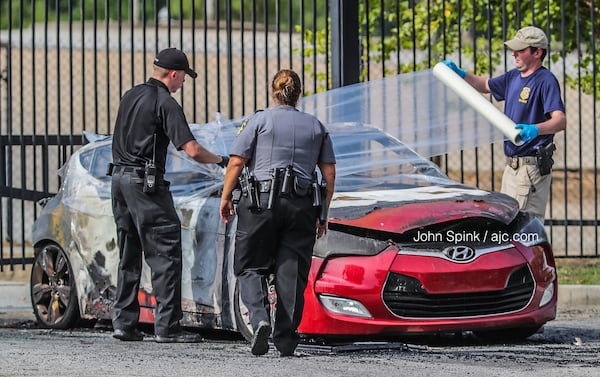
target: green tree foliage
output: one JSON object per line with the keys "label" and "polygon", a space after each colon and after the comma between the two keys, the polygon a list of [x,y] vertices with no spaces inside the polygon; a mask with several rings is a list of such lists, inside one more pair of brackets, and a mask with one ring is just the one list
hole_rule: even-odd
{"label": "green tree foliage", "polygon": [[579,85],[587,93],[591,93],[594,88],[598,43],[596,39],[600,32],[598,3],[587,0],[530,1],[518,0],[417,0],[413,1],[379,0],[367,0],[359,4],[361,35],[370,35],[373,39],[381,38],[383,43],[372,43],[371,39],[363,39],[364,59],[375,56],[377,60],[388,59],[400,49],[427,52],[427,57],[419,61],[400,63],[400,72],[407,72],[427,68],[450,55],[458,54],[467,67],[477,73],[488,73],[501,63],[505,51],[503,41],[510,38],[523,26],[534,25],[546,31],[551,43],[551,58],[554,63],[572,53],[580,57],[577,68],[582,71],[578,77],[567,76],[568,83],[574,86]]}
{"label": "green tree foliage", "polygon": [[[412,51],[415,58],[405,62],[400,61],[396,67],[386,66],[386,74],[415,71],[428,68],[448,56],[459,56],[459,63],[477,73],[487,73],[500,64],[505,52],[502,42],[513,35],[521,26],[536,25],[545,30],[551,41],[551,61],[556,62],[568,56],[575,56],[577,75],[567,76],[567,83],[588,93],[600,89],[600,80],[596,80],[595,74],[600,26],[599,1],[585,0],[374,0],[360,0],[359,5],[359,24],[364,61],[387,61],[400,51]],[[0,0],[0,29],[27,27],[33,22],[49,22],[75,20],[129,20],[134,9],[143,14],[150,24],[159,10],[168,7],[171,18],[187,20],[205,18],[208,4],[218,5],[218,16],[222,21],[229,15],[236,20],[243,18],[246,22],[267,23],[271,26],[278,22],[282,31],[294,24],[297,31],[304,31],[307,44],[305,56],[327,52],[325,9],[327,0],[294,1],[288,0],[225,1],[221,0],[207,1],[184,0],[178,1],[156,0]]]}
{"label": "green tree foliage", "polygon": [[[566,82],[573,87],[580,87],[583,92],[588,94],[600,89],[600,80],[596,80],[595,68],[598,64],[598,42],[596,37],[600,36],[600,17],[598,3],[588,0],[555,0],[551,1],[527,0],[365,0],[359,2],[359,23],[361,39],[362,61],[386,62],[400,51],[413,51],[414,59],[404,62],[400,61],[396,67],[386,66],[386,74],[416,71],[429,68],[449,56],[458,57],[459,63],[475,73],[486,74],[491,72],[502,63],[505,52],[503,41],[512,37],[519,28],[530,25],[538,26],[545,31],[550,39],[551,46],[549,59],[554,63],[569,56],[579,57],[574,67],[579,71],[577,75],[566,74]],[[324,27],[317,30],[305,30],[304,40],[309,44],[316,42],[315,46],[305,49],[305,54],[311,56],[314,52],[324,50],[329,42],[323,38],[325,34]],[[363,63],[362,78],[366,77],[367,69]]]}

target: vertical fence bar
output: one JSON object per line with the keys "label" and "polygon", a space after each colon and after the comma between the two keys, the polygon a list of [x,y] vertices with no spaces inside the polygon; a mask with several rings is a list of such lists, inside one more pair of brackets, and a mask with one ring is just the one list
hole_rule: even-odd
{"label": "vertical fence bar", "polygon": [[245,41],[244,37],[245,33],[245,12],[244,1],[240,0],[239,6],[240,8],[240,31],[239,35],[240,41],[240,61],[242,62],[242,66],[240,70],[241,79],[240,80],[241,106],[241,113],[242,115],[246,114],[246,110],[245,106],[246,100],[246,87],[245,83],[246,77],[245,72],[246,74],[245,65]]}
{"label": "vertical fence bar", "polygon": [[[196,27],[196,23],[195,2],[191,2],[190,6],[191,22],[191,57],[191,63],[195,70],[198,71],[196,61],[196,32],[195,34]],[[193,81],[192,86],[194,90],[192,92],[192,101],[193,105],[192,112],[192,122],[196,124],[198,116],[197,110],[198,108],[197,101],[197,92],[196,94],[197,85],[196,80],[191,80]],[[143,29],[145,32],[145,24]],[[144,39],[144,46],[145,44],[145,37]],[[145,60],[145,53],[144,56],[144,62]]]}
{"label": "vertical fence bar", "polygon": [[[11,271],[13,268],[12,261],[14,249],[13,246],[13,230],[12,223],[13,213],[12,200],[10,192],[12,185],[12,171],[6,167],[13,167],[12,154],[12,143],[11,139],[12,129],[12,75],[9,73],[12,72],[12,18],[13,20],[12,7],[9,3],[8,10],[8,31],[6,49],[6,63],[7,67],[6,88],[6,128],[7,142],[2,151],[5,164],[3,168],[3,185],[9,188],[9,194],[6,203],[6,211],[2,208],[2,218],[6,220],[6,239],[1,239],[0,244],[4,245],[4,241],[8,242],[8,249]],[[2,257],[4,257],[4,249],[2,249]]]}
{"label": "vertical fence bar", "polygon": [[578,143],[579,147],[578,154],[579,167],[578,171],[579,185],[578,183],[579,199],[579,225],[578,223],[580,242],[580,256],[583,256],[583,229],[582,225],[583,219],[583,177],[582,173],[583,161],[583,153],[582,149],[583,145],[582,114],[581,110],[582,108],[582,93],[583,95],[581,77],[581,45],[580,6],[580,2],[575,2],[576,12],[576,29],[578,52],[578,62],[577,66],[578,78],[578,106],[579,112]]}
{"label": "vertical fence bar", "polygon": [[595,0],[590,0],[590,9],[592,9],[590,18],[591,24],[591,32],[589,44],[590,44],[592,53],[592,65],[593,69],[592,78],[592,96],[594,105],[592,109],[593,121],[593,160],[593,188],[594,196],[593,200],[594,204],[594,217],[595,223],[593,231],[594,233],[594,245],[596,252],[597,257],[599,252],[598,249],[598,222],[599,214],[598,209],[599,205],[598,200],[598,147],[597,142],[598,138],[597,125],[597,92],[596,88],[597,82],[597,75],[596,75],[598,64],[596,57],[596,49],[595,38],[599,32],[596,27],[596,19],[594,10],[596,9]]}
{"label": "vertical fence bar", "polygon": [[[67,97],[69,100],[69,136],[68,134],[69,142],[69,151],[68,155],[72,154],[74,150],[74,141],[73,137],[74,131],[74,114],[73,110],[75,99],[73,95],[74,90],[73,81],[75,76],[73,66],[73,11],[72,2],[68,1],[68,39],[68,56],[69,86],[68,84],[69,92]],[[83,45],[84,41],[82,38],[81,42]],[[67,157],[66,155],[64,159],[66,161]],[[61,44],[59,40],[59,45]]]}
{"label": "vertical fence bar", "polygon": [[[56,105],[55,109],[56,113],[56,122],[53,127],[56,127],[56,133],[58,136],[58,156],[55,167],[57,171],[61,166],[61,162],[64,158],[63,151],[63,146],[60,139],[61,131],[62,112],[61,107],[62,103],[61,98],[62,93],[61,90],[61,74],[60,76],[61,69],[60,44],[61,37],[60,34],[61,31],[60,26],[60,0],[55,0],[54,4],[55,18],[55,27],[56,45],[54,49],[56,56],[55,72],[56,76],[56,99]],[[52,126],[52,122],[50,122],[50,126]]]}
{"label": "vertical fence bar", "polygon": [[[488,0],[488,8],[490,13],[488,19],[489,40],[488,47],[488,63],[490,75],[492,70],[491,67],[493,66],[492,53],[492,44],[491,42],[494,38],[494,36],[492,24],[492,20],[495,15],[491,2],[491,0]],[[495,152],[493,146],[490,149],[490,181],[491,183],[490,188],[492,191],[496,191],[495,182]]]}
{"label": "vertical fence bar", "polygon": [[[475,170],[475,186],[480,187],[479,176],[479,148],[475,146],[474,151],[474,158],[475,164],[474,162]],[[473,37],[473,56],[474,66],[476,66],[477,60],[477,55],[478,49],[477,42],[478,36],[476,31],[475,31]],[[472,6],[471,8],[474,14],[476,11],[476,1],[472,0]],[[472,24],[473,30],[476,30],[476,21],[476,17],[472,17]],[[475,128],[475,132],[477,132],[477,128]],[[488,37],[488,41],[490,41],[489,36]],[[486,16],[489,17],[489,14]]]}
{"label": "vertical fence bar", "polygon": [[[305,4],[304,0],[300,0],[300,25],[301,41],[300,52],[301,60],[300,64],[301,78],[302,82],[305,83],[305,35],[306,30],[305,25]],[[305,92],[306,90],[305,86],[304,88]]]}
{"label": "vertical fence bar", "polygon": [[20,228],[21,232],[20,236],[21,254],[21,261],[22,269],[25,269],[26,246],[25,241],[26,237],[25,232],[26,226],[25,221],[26,217],[24,196],[27,185],[27,170],[26,147],[24,140],[25,129],[24,126],[25,123],[24,118],[24,70],[25,72],[24,63],[23,29],[24,24],[23,9],[24,5],[22,0],[19,3],[19,88],[19,112],[20,136],[19,134],[20,152],[20,160],[19,164],[21,168],[20,173],[21,177],[20,188],[20,193],[21,197],[20,204]]}
{"label": "vertical fence bar", "polygon": [[[178,37],[178,41],[177,45],[179,49],[185,52],[188,57],[191,51],[186,51],[184,44],[184,37],[183,30],[184,32],[183,17],[183,4],[182,0],[179,0],[178,6],[177,25],[179,30]],[[185,109],[185,90],[179,90],[178,92],[179,94],[181,107]],[[189,80],[192,81],[194,80]]]}
{"label": "vertical fence bar", "polygon": [[287,5],[288,3],[288,10],[287,14],[288,24],[288,47],[289,65],[290,69],[295,69],[293,63],[293,34],[294,30],[293,13],[293,8],[292,4],[293,0],[288,0]]}
{"label": "vertical fence bar", "polygon": [[226,32],[227,54],[227,73],[228,95],[228,107],[227,111],[229,120],[234,117],[234,91],[233,68],[233,44],[232,35],[233,31],[232,26],[232,7],[231,0],[228,0],[226,6]]}
{"label": "vertical fence bar", "polygon": [[[370,73],[371,75],[370,68],[370,41],[371,37],[370,28],[370,21],[369,17],[365,17],[366,22],[365,23],[365,27],[364,31],[365,35],[363,46],[366,54],[366,68],[365,81],[369,81],[371,78]],[[365,0],[365,14],[368,15],[370,11],[369,0]]]}
{"label": "vertical fence bar", "polygon": [[[325,71],[325,83],[326,81],[325,89],[331,89],[330,78],[329,79],[330,71],[330,60],[331,52],[330,47],[331,47],[329,43],[327,43],[326,48]],[[324,24],[325,31],[325,40],[330,42],[329,27],[330,14],[329,7],[329,2],[325,1],[325,26]],[[360,45],[357,40],[358,47],[359,45],[358,51],[358,55],[360,58]],[[360,73],[360,67],[359,70]]]}
{"label": "vertical fence bar", "polygon": [[[37,86],[37,77],[36,54],[37,49],[36,42],[36,24],[35,19],[32,19],[31,26],[31,38],[32,42],[31,49],[31,61],[30,63],[32,67],[30,84],[32,88],[30,92],[31,98],[31,104],[32,112],[31,110],[32,121],[31,123],[33,139],[32,144],[32,151],[33,161],[32,168],[33,172],[32,183],[34,191],[38,191],[38,164],[36,163],[38,159],[37,137],[37,100],[36,96]],[[31,14],[35,16],[36,12],[35,1],[31,1]],[[33,204],[33,217],[37,219],[37,206],[35,202]]]}
{"label": "vertical fence bar", "polygon": [[252,6],[251,16],[252,22],[252,56],[253,78],[253,108],[256,109],[257,107],[257,91],[258,87],[257,72],[257,47],[256,49],[257,37],[256,29],[257,23],[257,18],[256,1],[252,1]]}
{"label": "vertical fence bar", "polygon": [[130,71],[130,83],[129,87],[132,87],[137,84],[135,76],[135,37],[134,30],[135,32],[136,19],[134,1],[138,0],[129,0],[128,4],[129,22],[129,51],[130,57],[129,61]]}
{"label": "vertical fence bar", "polygon": [[[116,48],[118,65],[117,67],[118,87],[118,93],[123,93],[123,86],[124,88],[123,79],[123,37],[122,39],[123,31],[123,25],[122,0],[117,0],[117,18],[116,22],[117,30],[116,36],[117,40],[117,50]],[[110,30],[108,34],[107,44],[109,44],[110,38]]]}
{"label": "vertical fence bar", "polygon": [[359,82],[360,78],[360,50],[358,28],[359,28],[358,13],[358,1],[352,0],[347,1],[341,0],[332,0],[332,15],[331,34],[332,46],[331,53],[332,85],[333,88],[354,84]]}
{"label": "vertical fence bar", "polygon": [[[99,82],[98,75],[98,7],[97,0],[94,0],[93,19],[92,28],[93,26],[93,53],[92,51],[93,59],[93,86],[94,90],[92,95],[93,97],[93,105],[94,113],[93,111],[94,121],[94,132],[99,133],[99,106],[98,94],[99,90],[98,83]],[[85,88],[83,80],[82,82],[82,89]]]}
{"label": "vertical fence bar", "polygon": [[[462,1],[458,0],[458,16],[457,14],[458,20],[457,22],[458,26],[458,50],[459,56],[458,58],[459,66],[463,66],[462,57],[462,38],[460,37],[462,32],[461,25],[462,27]],[[459,153],[460,169],[460,181],[464,183],[464,153],[462,149]],[[458,129],[462,132],[462,126]]]}
{"label": "vertical fence bar", "polygon": [[87,116],[86,105],[87,99],[85,87],[86,88],[84,83],[89,84],[86,80],[86,55],[87,45],[85,27],[86,21],[85,17],[86,17],[85,1],[80,2],[80,22],[81,44],[80,48],[81,62],[81,75],[80,79],[81,87],[81,121],[84,128],[86,128],[87,124]]}
{"label": "vertical fence bar", "polygon": [[[109,2],[105,0],[105,16],[105,42],[106,74],[105,88],[106,92],[107,103],[106,114],[106,119],[110,121],[110,85],[111,69],[109,62],[111,61],[110,56],[110,13]],[[110,122],[108,121],[105,125],[106,134],[110,134]],[[119,93],[121,93],[121,85],[119,82]],[[120,82],[120,76],[119,79]]]}
{"label": "vertical fence bar", "polygon": [[205,79],[204,92],[204,121],[208,120],[208,112],[209,104],[208,100],[209,96],[209,86],[208,63],[208,35],[208,26],[207,5],[207,1],[203,1],[203,20],[204,18],[203,27],[203,39],[204,43],[203,47],[204,61],[204,75]]}
{"label": "vertical fence bar", "polygon": [[216,87],[217,111],[220,112],[221,110],[221,63],[220,65],[221,57],[221,50],[219,47],[221,43],[220,38],[220,16],[221,12],[220,7],[220,1],[216,1],[216,13],[215,25],[216,41],[217,47],[215,52],[216,56]]}
{"label": "vertical fence bar", "polygon": [[275,0],[275,29],[276,51],[276,71],[279,71],[281,68],[281,39],[280,37],[281,33],[281,29],[280,25],[281,19],[280,0]]}
{"label": "vertical fence bar", "polygon": [[318,74],[318,67],[317,44],[317,7],[316,0],[313,0],[311,4],[312,26],[313,33],[312,34],[312,40],[311,42],[313,47],[312,64],[312,68],[313,70],[312,75],[315,79],[313,81],[313,88],[312,92],[317,94],[318,88],[318,84],[317,80]]}
{"label": "vertical fence bar", "polygon": [[265,63],[264,61],[265,69],[265,84],[264,88],[265,92],[265,97],[267,98],[265,106],[268,107],[270,102],[269,89],[269,76],[270,78],[269,69],[269,17],[268,12],[269,6],[268,0],[264,0],[263,4],[264,6],[263,10],[264,36],[264,57]]}

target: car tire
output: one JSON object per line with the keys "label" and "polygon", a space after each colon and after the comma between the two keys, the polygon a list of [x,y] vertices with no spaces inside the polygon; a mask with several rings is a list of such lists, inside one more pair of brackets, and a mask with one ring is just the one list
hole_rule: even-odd
{"label": "car tire", "polygon": [[529,337],[538,332],[541,326],[525,326],[523,327],[510,328],[506,329],[490,330],[473,331],[474,334],[481,339],[487,341],[496,341],[523,340]]}
{"label": "car tire", "polygon": [[30,293],[33,310],[38,323],[42,328],[65,329],[75,326],[80,320],[78,299],[73,271],[65,252],[58,246],[54,244],[47,244],[36,254],[32,268],[30,283]]}
{"label": "car tire", "polygon": [[[236,280],[234,295],[234,310],[236,325],[238,330],[247,341],[251,341],[253,336],[253,332],[248,309],[242,301],[238,281]],[[276,294],[274,285],[274,276],[270,275],[267,283],[268,287],[268,299],[270,304],[271,324],[273,328],[275,321],[275,316]]]}
{"label": "car tire", "polygon": [[246,340],[250,342],[252,340],[253,334],[252,326],[251,326],[249,318],[249,312],[247,308],[242,301],[239,287],[239,283],[236,279],[234,294],[234,310],[236,325],[237,329]]}

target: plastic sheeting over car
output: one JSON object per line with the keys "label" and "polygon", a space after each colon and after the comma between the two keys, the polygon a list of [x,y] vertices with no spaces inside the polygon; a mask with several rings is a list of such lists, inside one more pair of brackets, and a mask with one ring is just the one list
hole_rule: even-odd
{"label": "plastic sheeting over car", "polygon": [[[503,136],[498,130],[434,77],[430,70],[399,75],[331,90],[302,99],[299,108],[316,115],[328,128],[332,136],[337,162],[336,192],[383,190],[457,184],[448,179],[436,166],[424,157],[444,154],[452,151],[502,140]],[[68,165],[89,170],[90,175],[78,175],[73,182],[65,181],[62,188],[65,206],[78,207],[86,196],[110,199],[110,180],[105,174],[106,165],[111,158],[110,137],[87,134],[88,140],[96,140],[81,148]],[[217,194],[223,183],[224,170],[213,164],[200,164],[171,146],[165,179],[171,182],[171,190],[176,202]],[[229,120],[217,114],[216,120],[207,124],[194,124],[190,126],[199,143],[216,154],[227,154],[243,119]],[[87,206],[74,209],[88,213],[107,210],[106,206]],[[79,197],[77,201],[69,200],[72,195]]]}
{"label": "plastic sheeting over car", "polygon": [[357,122],[378,127],[399,139],[424,157],[430,157],[503,140],[503,134],[472,107],[433,75],[432,69],[419,72],[392,76],[338,88],[301,99],[299,107],[305,111],[316,116],[324,123]]}
{"label": "plastic sheeting over car", "polygon": [[[106,174],[107,164],[112,161],[112,137],[86,133],[86,137],[90,142],[77,151],[59,173],[64,179],[60,191],[65,206],[74,210],[88,214],[108,215],[112,216],[111,206],[104,205],[101,200],[110,200],[111,180]],[[164,178],[171,183],[171,190],[175,202],[184,202],[211,195],[215,193],[222,187],[224,174],[224,170],[215,164],[199,164],[181,151],[176,151],[174,147],[170,144],[167,160],[167,172]],[[195,137],[205,148],[217,154],[222,155],[228,154],[228,150],[235,136],[237,129],[237,123],[229,120],[223,120],[219,115],[216,121],[206,124],[194,124],[190,126]],[[66,174],[66,169],[74,169],[78,172],[74,174]]]}
{"label": "plastic sheeting over car", "polygon": [[[455,185],[433,163],[419,155],[398,140],[376,128],[354,123],[328,124],[333,141],[337,162],[336,192],[354,192],[380,190],[391,190],[433,186]],[[82,147],[73,157],[68,164],[68,169],[77,169],[77,174],[63,175],[65,180],[61,189],[65,206],[84,213],[110,215],[111,208],[101,203],[98,199],[110,200],[110,177],[106,176],[106,166],[111,159],[111,139],[108,137]],[[175,202],[182,202],[217,194],[223,184],[224,170],[213,164],[198,164],[183,152],[177,151],[171,146],[167,160],[167,173],[164,178],[171,182],[171,189]],[[227,154],[238,129],[240,121],[220,120],[208,124],[191,126],[193,132],[200,144],[217,154]]]}

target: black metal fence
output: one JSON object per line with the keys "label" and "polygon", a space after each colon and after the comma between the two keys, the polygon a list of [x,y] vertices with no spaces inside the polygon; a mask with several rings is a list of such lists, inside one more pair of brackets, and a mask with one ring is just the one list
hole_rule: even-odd
{"label": "black metal fence", "polygon": [[[1,218],[0,269],[31,263],[30,228],[39,210],[35,202],[56,192],[61,184],[56,172],[83,141],[83,131],[110,135],[120,97],[126,89],[147,79],[155,52],[170,46],[184,49],[200,76],[195,80],[188,80],[177,96],[190,122],[199,123],[210,121],[219,113],[234,119],[269,105],[269,80],[279,68],[289,67],[300,73],[307,95],[341,85],[430,68],[438,62],[449,57],[470,71],[493,74],[512,68],[512,58],[502,45],[519,27],[532,24],[542,27],[551,38],[551,55],[544,61],[561,82],[568,118],[568,130],[556,136],[558,148],[547,225],[557,256],[598,257],[598,158],[596,54],[598,11],[595,1],[454,0],[427,1],[411,0],[271,0],[257,1],[81,0],[59,1],[31,0],[0,0],[0,208]],[[450,177],[485,189],[498,190],[504,160],[500,143],[439,157],[438,161]]]}

